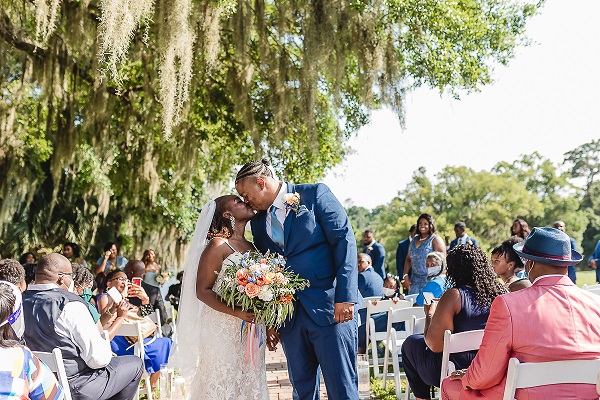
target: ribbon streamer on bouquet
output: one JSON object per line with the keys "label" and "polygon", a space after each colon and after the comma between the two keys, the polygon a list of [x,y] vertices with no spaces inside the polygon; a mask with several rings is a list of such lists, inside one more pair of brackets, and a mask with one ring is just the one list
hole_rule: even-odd
{"label": "ribbon streamer on bouquet", "polygon": [[258,360],[257,362],[259,348],[263,345],[263,339],[262,330],[254,323],[248,323],[245,321],[243,321],[241,326],[240,335],[240,341],[243,342],[243,337],[245,333],[247,338],[246,349],[246,354],[245,361],[247,365],[251,363],[256,369],[258,366]]}

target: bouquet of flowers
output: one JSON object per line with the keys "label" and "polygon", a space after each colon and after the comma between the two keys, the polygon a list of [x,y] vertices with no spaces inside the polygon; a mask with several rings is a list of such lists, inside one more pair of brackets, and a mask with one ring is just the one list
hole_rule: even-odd
{"label": "bouquet of flowers", "polygon": [[294,307],[292,300],[295,293],[309,286],[309,281],[301,278],[297,275],[292,273],[286,266],[286,259],[280,255],[267,253],[263,255],[259,252],[246,252],[238,264],[234,263],[222,267],[227,269],[223,272],[224,276],[219,288],[221,297],[230,307],[239,306],[245,311],[255,313],[255,323],[265,325],[269,327],[279,328],[292,315]]}
{"label": "bouquet of flowers", "polygon": [[173,275],[171,271],[168,267],[163,267],[156,276],[155,278],[157,283],[159,283],[159,285],[163,285],[171,279]]}

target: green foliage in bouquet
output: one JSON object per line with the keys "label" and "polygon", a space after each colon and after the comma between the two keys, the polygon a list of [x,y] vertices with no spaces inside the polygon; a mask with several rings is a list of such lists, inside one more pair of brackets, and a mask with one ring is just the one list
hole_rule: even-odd
{"label": "green foliage in bouquet", "polygon": [[278,254],[272,254],[268,252],[264,255],[259,252],[246,252],[238,263],[231,262],[224,265],[223,278],[219,286],[220,295],[227,305],[232,307],[239,306],[242,310],[255,313],[255,323],[278,328],[292,315],[294,308],[293,300],[296,292],[302,290],[310,285],[308,280],[301,278],[287,267],[285,258]]}

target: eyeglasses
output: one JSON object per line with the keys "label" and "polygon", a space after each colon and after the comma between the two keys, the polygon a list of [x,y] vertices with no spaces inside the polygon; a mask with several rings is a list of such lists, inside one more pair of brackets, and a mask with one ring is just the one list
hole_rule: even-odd
{"label": "eyeglasses", "polygon": [[72,279],[74,279],[74,278],[76,274],[72,272],[72,273],[59,272],[58,275],[61,276],[68,276]]}
{"label": "eyeglasses", "polygon": [[118,281],[122,282],[126,282],[129,280],[125,277],[115,277],[117,278],[113,278],[109,281],[119,280]]}

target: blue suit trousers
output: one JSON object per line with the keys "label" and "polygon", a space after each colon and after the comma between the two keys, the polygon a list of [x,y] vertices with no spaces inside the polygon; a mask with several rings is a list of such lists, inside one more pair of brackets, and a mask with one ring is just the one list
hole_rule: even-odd
{"label": "blue suit trousers", "polygon": [[296,313],[292,330],[279,333],[288,363],[289,378],[294,388],[293,400],[319,400],[320,371],[322,373],[326,384],[328,398],[332,400],[358,400],[358,381],[356,368],[357,348],[357,321],[356,316],[352,321],[326,326],[319,326],[312,320],[300,302],[296,302]]}

